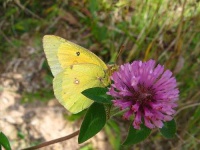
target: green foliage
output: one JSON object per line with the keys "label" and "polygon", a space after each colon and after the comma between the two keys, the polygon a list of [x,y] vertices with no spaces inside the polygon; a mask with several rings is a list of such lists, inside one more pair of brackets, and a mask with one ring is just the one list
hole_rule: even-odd
{"label": "green foliage", "polygon": [[18,130],[17,135],[20,139],[24,139],[25,137],[24,132],[23,134],[20,130],[19,132]]}
{"label": "green foliage", "polygon": [[83,146],[79,149],[82,150],[94,150],[94,147],[93,149],[92,144],[88,144]]}
{"label": "green foliage", "polygon": [[111,145],[114,150],[119,150],[121,146],[121,141],[120,130],[119,126],[116,122],[112,120],[108,120],[106,125],[105,126],[105,131],[108,137],[109,137],[108,139]]}
{"label": "green foliage", "polygon": [[99,4],[99,1],[97,0],[89,0],[89,9],[93,16],[93,17],[97,17],[95,13],[97,12],[99,7],[98,8]]}
{"label": "green foliage", "polygon": [[145,126],[144,125],[144,124],[141,125],[141,129],[139,130],[134,129],[133,125],[131,124],[129,129],[128,134],[123,144],[124,145],[131,145],[136,144],[144,140],[150,135],[151,131],[150,129]]}
{"label": "green foliage", "polygon": [[106,26],[101,26],[103,27],[98,26],[98,24],[94,22],[94,25],[92,27],[92,32],[97,41],[102,41],[107,39],[107,30]]}
{"label": "green foliage", "polygon": [[16,32],[25,32],[30,31],[37,27],[38,23],[39,25],[39,20],[31,18],[29,19],[30,18],[27,19],[18,21],[13,27],[14,27]]}
{"label": "green foliage", "polygon": [[[189,129],[185,132],[189,133],[184,137],[187,137],[190,142],[189,141],[186,145],[185,143],[185,148],[188,149],[196,149],[196,150],[198,149],[200,145],[197,141],[198,138],[199,140],[200,136],[200,131],[198,127],[196,126],[200,124],[199,113],[200,115],[200,107],[196,107],[196,109],[195,109],[193,114],[191,116],[189,121],[188,119],[187,129]],[[191,137],[188,137],[189,136]]]}
{"label": "green foliage", "polygon": [[21,103],[25,103],[32,102],[36,100],[42,101],[44,102],[49,100],[54,97],[53,91],[52,90],[44,89],[40,89],[40,90],[33,93],[25,92],[23,93]]}
{"label": "green foliage", "polygon": [[0,149],[2,145],[5,149],[6,150],[11,150],[10,142],[9,141],[7,137],[1,132],[0,133]]}
{"label": "green foliage", "polygon": [[164,137],[169,138],[173,138],[175,136],[176,130],[176,123],[174,119],[170,121],[164,123],[164,125],[160,130],[161,133]]}
{"label": "green foliage", "polygon": [[106,113],[103,104],[97,103],[93,103],[89,108],[86,114],[81,126],[79,135],[78,140],[78,142],[79,144],[84,142],[92,137],[98,133],[104,126],[106,122]]}
{"label": "green foliage", "polygon": [[72,121],[73,122],[78,120],[84,116],[86,112],[86,110],[84,110],[76,114],[72,114],[70,115],[66,114],[66,116],[64,113],[64,116],[68,121]]}
{"label": "green foliage", "polygon": [[197,133],[200,133],[200,129],[199,131],[198,128],[192,128],[195,126],[200,123],[199,117],[200,111],[200,107],[197,107],[195,110],[194,114],[192,115],[191,120],[188,125],[190,126],[188,127],[191,131],[189,132],[191,132],[195,135],[200,135],[200,134]]}
{"label": "green foliage", "polygon": [[97,87],[93,87],[95,88],[90,88],[83,91],[82,92],[83,95],[87,97],[96,102],[100,103],[111,104],[112,97],[106,94],[106,93],[108,90],[107,88]]}

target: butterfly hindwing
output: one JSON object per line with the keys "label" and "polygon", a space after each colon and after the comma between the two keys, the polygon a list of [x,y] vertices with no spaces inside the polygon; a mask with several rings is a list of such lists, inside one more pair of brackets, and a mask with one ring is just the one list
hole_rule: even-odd
{"label": "butterfly hindwing", "polygon": [[103,87],[107,86],[109,82],[107,81],[109,80],[107,72],[101,67],[94,64],[78,64],[76,65],[72,65],[66,68],[58,74],[56,76],[53,81],[54,92],[56,97],[63,106],[71,112],[73,113],[77,113],[90,106],[93,101],[89,99],[80,93],[86,89],[93,87]]}

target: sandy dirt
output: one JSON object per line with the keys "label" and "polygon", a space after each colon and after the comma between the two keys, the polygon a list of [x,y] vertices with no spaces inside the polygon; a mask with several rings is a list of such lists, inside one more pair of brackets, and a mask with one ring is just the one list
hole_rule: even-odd
{"label": "sandy dirt", "polygon": [[[56,99],[52,99],[47,102],[43,102],[39,99],[32,102],[22,103],[22,93],[25,91],[30,93],[38,90],[41,86],[45,87],[46,84],[43,78],[43,72],[41,69],[41,63],[44,61],[43,56],[39,56],[40,59],[35,60],[27,59],[14,59],[9,63],[7,71],[1,74],[0,83],[0,129],[9,139],[11,146],[13,150],[17,150],[28,147],[32,145],[38,144],[42,142],[51,140],[62,137],[77,131],[80,127],[82,120],[77,121],[73,122],[66,119],[63,114],[68,114],[67,110],[66,110],[58,103]],[[104,133],[102,131],[96,135],[96,136],[84,143],[79,145],[77,140],[77,136],[67,141],[52,145],[41,149],[48,150],[77,150],[86,145],[90,145],[87,147],[92,147],[92,149],[99,150],[110,150],[111,148]]]}

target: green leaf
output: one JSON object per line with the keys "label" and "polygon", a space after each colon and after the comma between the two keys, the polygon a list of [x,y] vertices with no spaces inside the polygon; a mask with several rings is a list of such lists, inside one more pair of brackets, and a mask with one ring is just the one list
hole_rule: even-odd
{"label": "green leaf", "polygon": [[109,137],[108,139],[111,145],[114,150],[119,150],[121,145],[120,142],[121,141],[120,130],[119,125],[113,120],[108,120],[107,124],[105,126],[105,131],[108,137]]}
{"label": "green leaf", "polygon": [[108,90],[107,88],[97,87],[93,87],[95,88],[90,88],[83,91],[82,92],[83,95],[87,97],[96,102],[100,103],[104,103],[111,104],[112,102],[111,103],[112,98],[111,96],[106,94],[106,93]]}
{"label": "green leaf", "polygon": [[87,143],[89,144],[83,146],[82,148],[81,146],[79,150],[94,150],[93,147],[92,143]]}
{"label": "green leaf", "polygon": [[160,130],[161,133],[164,137],[169,138],[173,138],[175,136],[176,130],[176,123],[174,119],[172,120],[164,123],[163,129],[162,127]]}
{"label": "green leaf", "polygon": [[8,139],[1,131],[0,136],[0,145],[1,145],[7,150],[11,150],[11,147]]}
{"label": "green leaf", "polygon": [[95,12],[99,10],[98,9],[99,4],[97,0],[89,0],[89,9],[93,16],[94,18],[95,16]]}
{"label": "green leaf", "polygon": [[25,137],[25,136],[22,131],[18,131],[17,134],[17,135],[20,139],[24,139]]}
{"label": "green leaf", "polygon": [[150,135],[151,131],[150,129],[145,126],[144,125],[144,124],[141,125],[141,129],[139,130],[134,129],[133,125],[131,124],[130,126],[128,135],[126,139],[123,144],[124,145],[132,145],[140,142],[144,140]]}
{"label": "green leaf", "polygon": [[94,21],[92,28],[92,33],[97,40],[97,41],[101,41],[102,43],[102,41],[107,39],[107,34],[108,30],[106,26],[100,26],[96,23]]}
{"label": "green leaf", "polygon": [[93,103],[89,108],[86,114],[81,126],[79,135],[78,140],[78,142],[79,144],[84,142],[92,137],[98,133],[104,126],[106,122],[106,113],[104,107],[104,105],[99,103]]}
{"label": "green leaf", "polygon": [[83,117],[86,113],[86,109],[78,113],[69,115],[68,114],[64,114],[64,118],[68,120],[68,121],[72,121],[73,122],[79,120],[80,118],[84,118]]}

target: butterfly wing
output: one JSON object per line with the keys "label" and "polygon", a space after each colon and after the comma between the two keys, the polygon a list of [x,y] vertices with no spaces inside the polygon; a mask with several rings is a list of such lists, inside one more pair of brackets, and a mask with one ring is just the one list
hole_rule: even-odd
{"label": "butterfly wing", "polygon": [[86,89],[93,87],[104,87],[108,85],[109,83],[109,78],[107,72],[101,67],[97,65],[93,64],[75,64],[66,68],[58,74],[56,76],[53,81],[54,92],[56,97],[63,106],[71,112],[73,113],[77,113],[89,107],[93,101],[89,99],[80,93]]}
{"label": "butterfly wing", "polygon": [[56,76],[56,74],[57,74],[67,67],[71,65],[78,64],[82,64],[87,63],[94,64],[100,66],[106,70],[107,68],[106,64],[98,57],[95,54],[88,50],[80,46],[66,40],[60,37],[52,35],[45,35],[43,39],[43,45],[46,56],[53,75]]}
{"label": "butterfly wing", "polygon": [[58,60],[57,54],[58,52],[58,50],[61,44],[65,42],[65,40],[61,38],[54,36],[45,35],[43,39],[43,46],[45,54],[47,58],[48,63],[51,69],[51,71],[53,75],[54,76],[63,70],[62,69],[62,68]]}

